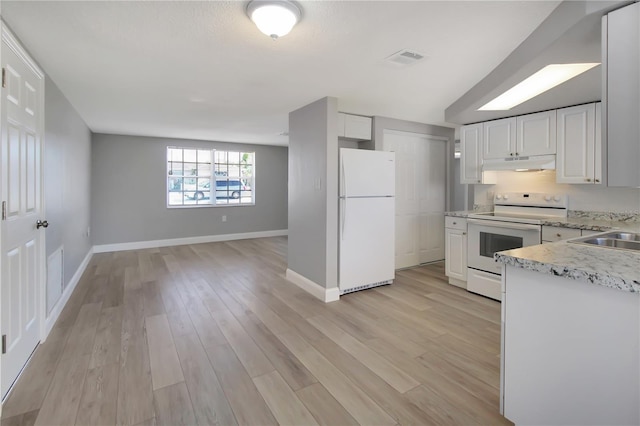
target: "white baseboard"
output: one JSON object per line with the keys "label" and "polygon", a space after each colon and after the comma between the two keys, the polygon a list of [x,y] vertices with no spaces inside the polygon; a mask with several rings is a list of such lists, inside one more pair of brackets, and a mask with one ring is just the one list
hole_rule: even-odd
{"label": "white baseboard", "polygon": [[288,230],[274,230],[272,231],[265,231],[229,234],[179,238],[171,239],[145,241],[99,245],[93,246],[93,252],[97,253],[121,251],[142,249],[163,247],[183,245],[237,240],[269,237],[282,236],[288,235]]}
{"label": "white baseboard", "polygon": [[338,287],[327,289],[307,278],[290,269],[286,269],[286,279],[309,293],[319,299],[326,303],[339,300],[340,292]]}
{"label": "white baseboard", "polygon": [[45,329],[41,341],[44,342],[49,334],[78,283],[82,275],[86,269],[94,253],[93,248],[90,248],[87,254],[66,286],[61,296],[54,307],[49,314],[45,321]]}

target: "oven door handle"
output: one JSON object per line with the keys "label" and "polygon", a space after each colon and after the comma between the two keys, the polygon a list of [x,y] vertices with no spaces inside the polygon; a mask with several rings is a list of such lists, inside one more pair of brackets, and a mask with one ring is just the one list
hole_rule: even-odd
{"label": "oven door handle", "polygon": [[530,225],[522,224],[507,222],[503,222],[486,220],[476,219],[467,219],[467,223],[490,227],[502,228],[518,230],[529,230],[536,231],[540,232],[541,228],[539,225]]}

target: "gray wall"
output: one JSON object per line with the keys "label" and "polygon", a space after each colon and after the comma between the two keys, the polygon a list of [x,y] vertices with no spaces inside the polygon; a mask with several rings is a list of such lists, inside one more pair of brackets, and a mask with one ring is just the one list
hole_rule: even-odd
{"label": "gray wall", "polygon": [[[94,134],[92,138],[92,181],[91,216],[93,243],[97,245],[252,232],[279,230],[287,230],[287,147],[281,147],[163,138],[99,134]],[[181,208],[166,208],[166,152],[167,146],[176,146],[228,150],[246,150],[255,152],[255,206]],[[227,222],[222,222],[222,215],[227,215]]]}
{"label": "gray wall", "polygon": [[289,114],[289,221],[288,268],[297,273],[326,288],[336,287],[338,270],[338,147],[337,124],[337,98],[323,98]]}
{"label": "gray wall", "polygon": [[44,183],[45,199],[45,217],[50,224],[46,231],[46,251],[47,257],[61,246],[64,246],[64,270],[63,287],[67,285],[91,248],[91,242],[87,232],[90,222],[91,145],[91,133],[85,123],[52,80],[46,76],[45,85]]}

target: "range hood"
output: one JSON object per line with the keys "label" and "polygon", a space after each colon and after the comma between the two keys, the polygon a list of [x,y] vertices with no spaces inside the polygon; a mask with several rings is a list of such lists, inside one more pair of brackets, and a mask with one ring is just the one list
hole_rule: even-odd
{"label": "range hood", "polygon": [[482,168],[483,171],[516,170],[555,170],[556,166],[556,155],[540,155],[538,156],[529,156],[513,157],[498,159],[487,159],[483,161]]}

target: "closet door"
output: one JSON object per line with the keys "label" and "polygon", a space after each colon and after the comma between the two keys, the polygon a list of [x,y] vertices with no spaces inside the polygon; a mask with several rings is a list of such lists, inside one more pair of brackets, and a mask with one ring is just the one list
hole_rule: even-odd
{"label": "closet door", "polygon": [[444,215],[446,200],[446,163],[447,145],[446,141],[434,139],[428,137],[418,143],[418,150],[417,160],[419,164],[418,169],[418,181],[417,185],[419,196],[419,263],[425,263],[443,260],[445,252],[445,237],[444,233],[445,221]]}
{"label": "closet door", "polygon": [[420,264],[444,259],[444,216],[446,193],[446,141],[421,134],[388,130],[384,130],[383,150],[396,152],[396,269],[414,266]]}

